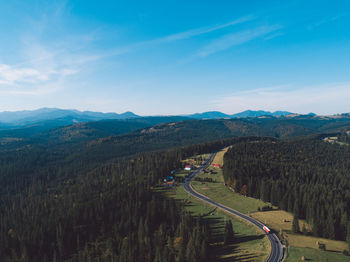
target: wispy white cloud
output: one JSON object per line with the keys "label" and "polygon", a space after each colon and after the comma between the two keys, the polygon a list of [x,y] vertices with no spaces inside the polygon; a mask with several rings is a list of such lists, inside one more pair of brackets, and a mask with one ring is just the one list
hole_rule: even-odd
{"label": "wispy white cloud", "polygon": [[235,25],[236,25],[250,21],[254,19],[255,19],[255,17],[251,15],[243,17],[231,21],[227,23],[217,25],[209,27],[204,27],[190,30],[174,34],[157,39],[152,41],[153,42],[167,42],[181,40],[186,39],[197,36],[213,32],[222,29]]}
{"label": "wispy white cloud", "polygon": [[48,80],[49,76],[45,73],[44,73],[32,68],[21,68],[17,69],[5,64],[0,64],[0,84],[12,85],[16,83],[16,82],[25,83],[35,83],[39,81],[43,81]]}
{"label": "wispy white cloud", "polygon": [[227,34],[218,39],[214,40],[209,44],[203,47],[197,52],[196,57],[205,57],[210,55],[230,48],[234,46],[240,45],[257,38],[263,36],[265,36],[282,28],[278,25],[274,25],[272,26],[263,26],[252,29],[239,32],[231,34]]}
{"label": "wispy white cloud", "polygon": [[20,86],[24,89],[28,88],[22,92],[16,91],[19,94],[26,94],[29,88],[33,89],[34,85],[52,82],[57,82],[72,75],[77,74],[81,71],[83,67],[100,59],[103,56],[96,54],[90,54],[78,53],[70,47],[65,46],[61,47],[56,45],[44,44],[38,38],[33,35],[25,35],[22,39],[23,44],[22,49],[20,52],[22,61],[14,64],[0,63],[0,88],[6,86]]}
{"label": "wispy white cloud", "polygon": [[350,12],[345,12],[347,13],[340,14],[335,16],[323,18],[323,19],[319,21],[314,23],[307,26],[307,30],[312,30],[316,28],[324,25],[325,24],[331,23],[338,20],[350,15]]}
{"label": "wispy white cloud", "polygon": [[[57,83],[64,83],[64,80],[69,80],[70,76],[78,74],[88,65],[100,59],[103,56],[91,51],[90,44],[95,41],[94,31],[74,33],[76,32],[67,33],[66,26],[65,16],[69,13],[69,6],[68,1],[64,0],[57,3],[45,6],[40,16],[24,16],[23,19],[29,25],[17,37],[21,48],[17,48],[13,55],[13,59],[8,61],[0,60],[0,91],[15,94],[36,94],[43,93],[42,89],[38,92],[38,85],[49,89],[57,90]],[[53,30],[57,30],[59,33],[55,34],[54,38],[48,40],[47,35],[51,35]]]}
{"label": "wispy white cloud", "polygon": [[341,112],[350,112],[349,99],[350,101],[350,82],[345,83],[332,83],[324,85],[314,86],[296,87],[292,85],[288,85],[268,88],[257,89],[240,92],[235,93],[231,95],[219,98],[211,102],[216,110],[220,110],[225,112],[234,113],[248,109],[255,110],[268,110],[272,111],[279,110],[285,110],[300,113],[307,113],[311,112],[322,114],[333,114]]}
{"label": "wispy white cloud", "polygon": [[270,34],[265,37],[264,36],[264,40],[270,40],[284,35],[284,33],[282,32],[276,31],[278,32]]}
{"label": "wispy white cloud", "polygon": [[241,17],[233,20],[229,22],[212,26],[202,27],[189,30],[169,35],[151,40],[143,41],[126,46],[117,48],[110,52],[108,52],[107,56],[114,55],[120,55],[141,49],[151,47],[155,45],[177,41],[188,39],[198,36],[206,34],[236,25],[238,25],[255,19],[255,17],[251,15]]}

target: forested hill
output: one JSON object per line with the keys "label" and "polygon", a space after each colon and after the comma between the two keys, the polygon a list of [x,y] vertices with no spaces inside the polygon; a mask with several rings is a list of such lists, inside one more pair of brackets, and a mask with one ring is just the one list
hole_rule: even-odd
{"label": "forested hill", "polygon": [[[92,167],[97,165],[101,162],[110,160],[117,157],[123,157],[142,152],[159,150],[233,137],[246,136],[263,136],[281,138],[288,138],[319,133],[336,132],[340,130],[350,130],[350,118],[330,119],[322,119],[309,117],[291,118],[272,118],[201,120],[190,120],[182,121],[181,117],[158,117],[119,121],[104,121],[79,124],[47,131],[35,136],[24,138],[13,136],[2,137],[2,145],[0,150],[1,172],[10,175],[18,172],[28,174],[36,172],[40,169],[42,173],[49,168],[51,173],[57,173],[61,166],[67,166],[68,169],[87,166]],[[153,126],[151,126],[160,122],[168,122]]]}
{"label": "forested hill", "polygon": [[[273,141],[277,138],[288,138],[322,132],[324,133],[350,129],[350,119],[315,119],[306,117],[277,119],[271,118],[204,120],[185,120],[178,118],[159,118],[118,121],[101,121],[58,128],[25,137],[11,135],[3,136],[0,152],[0,244],[0,256],[5,261],[185,261],[204,261],[208,234],[205,223],[182,213],[182,208],[175,203],[165,201],[152,193],[151,188],[164,178],[170,170],[181,167],[181,159],[194,154],[214,151],[227,145],[244,143],[250,145],[249,141],[258,140],[249,136],[267,136],[275,138],[258,138],[259,141]],[[335,211],[343,210],[339,205]],[[170,213],[167,207],[171,207]]]}
{"label": "forested hill", "polygon": [[239,143],[234,144],[224,157],[224,177],[227,184],[243,194],[268,201],[282,209],[293,212],[296,218],[306,219],[312,227],[312,233],[316,236],[342,240],[348,239],[350,245],[350,146],[341,144],[348,140],[349,135],[344,134],[339,136],[339,143],[323,141],[319,137],[299,139],[295,139],[288,141],[269,140]]}
{"label": "forested hill", "polygon": [[13,148],[25,145],[31,145],[41,143],[73,143],[91,140],[103,137],[123,134],[131,132],[135,130],[156,125],[161,123],[174,122],[188,120],[186,117],[144,117],[142,118],[137,118],[122,120],[105,120],[81,123],[59,127],[54,123],[57,119],[37,123],[24,128],[19,128],[3,130],[0,130],[0,144],[2,145],[2,149]]}
{"label": "forested hill", "polygon": [[0,256],[3,262],[18,261],[44,262],[55,261],[75,262],[96,261],[145,262],[162,261],[177,262],[184,261],[203,262],[207,261],[209,231],[205,223],[199,218],[194,218],[183,210],[182,205],[172,200],[168,200],[152,191],[152,187],[158,184],[172,169],[181,167],[181,159],[197,153],[214,151],[234,141],[218,142],[171,150],[167,150],[157,153],[145,153],[129,159],[116,159],[110,163],[101,162],[97,168],[71,171],[68,165],[61,167],[60,177],[50,172],[38,172],[23,182],[22,174],[16,173],[11,177],[2,177],[0,192]]}
{"label": "forested hill", "polygon": [[[350,119],[347,115],[336,117],[299,116],[287,117],[274,117],[231,119],[207,120],[192,120],[186,117],[179,116],[169,117],[146,117],[121,120],[106,120],[82,123],[60,127],[57,127],[56,120],[49,120],[22,128],[17,128],[5,130],[0,130],[0,140],[1,150],[13,149],[17,149],[21,147],[41,143],[45,146],[48,142],[52,146],[64,143],[75,143],[84,142],[106,137],[130,133],[137,136],[141,135],[155,133],[153,131],[171,134],[174,131],[181,131],[182,135],[189,137],[215,136],[216,138],[234,136],[270,136],[280,138],[286,138],[309,134],[345,131],[350,129]],[[161,125],[163,123],[177,123],[173,127],[165,125]],[[160,125],[147,130],[146,127],[150,127],[160,124]],[[204,141],[200,139],[197,141]]]}

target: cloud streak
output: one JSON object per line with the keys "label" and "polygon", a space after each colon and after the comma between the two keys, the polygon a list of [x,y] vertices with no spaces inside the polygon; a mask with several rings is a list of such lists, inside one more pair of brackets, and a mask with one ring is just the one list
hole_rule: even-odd
{"label": "cloud streak", "polygon": [[247,30],[231,34],[227,34],[218,39],[214,40],[209,44],[203,47],[197,52],[196,57],[205,57],[210,55],[230,48],[234,46],[240,45],[260,37],[265,36],[282,28],[281,26],[275,25],[273,26],[264,26],[258,27],[254,29]]}
{"label": "cloud streak", "polygon": [[198,36],[206,34],[213,32],[236,25],[238,25],[255,19],[255,16],[249,15],[231,21],[227,23],[206,27],[202,27],[181,32],[162,37],[146,41],[144,41],[127,46],[118,48],[105,55],[107,56],[114,55],[121,55],[141,49],[151,47],[155,45],[174,42],[192,38]]}
{"label": "cloud streak", "polygon": [[204,27],[186,31],[178,33],[161,38],[152,41],[155,42],[168,42],[173,41],[182,40],[209,33],[222,29],[235,25],[236,25],[250,21],[256,18],[254,18],[254,17],[250,15],[251,16],[247,16],[239,18],[224,24],[212,26],[213,27]]}

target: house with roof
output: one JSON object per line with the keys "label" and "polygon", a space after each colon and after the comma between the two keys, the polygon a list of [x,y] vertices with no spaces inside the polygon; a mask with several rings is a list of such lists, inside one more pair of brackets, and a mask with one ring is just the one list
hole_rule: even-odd
{"label": "house with roof", "polygon": [[192,166],[190,165],[186,165],[184,169],[185,170],[189,171],[192,170]]}

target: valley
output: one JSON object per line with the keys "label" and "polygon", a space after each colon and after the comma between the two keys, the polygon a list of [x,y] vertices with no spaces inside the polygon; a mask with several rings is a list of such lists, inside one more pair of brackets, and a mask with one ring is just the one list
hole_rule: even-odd
{"label": "valley", "polygon": [[[193,249],[202,250],[195,255],[196,261],[226,261],[233,258],[238,261],[265,261],[269,254],[269,243],[261,232],[234,217],[206,205],[186,194],[180,185],[189,171],[177,173],[178,185],[171,189],[157,189],[166,174],[173,170],[183,169],[185,165],[196,166],[212,152],[219,150],[211,166],[197,176],[192,183],[194,190],[218,202],[259,220],[270,227],[278,236],[282,228],[283,236],[279,236],[288,251],[286,258],[288,262],[303,252],[307,258],[314,259],[324,252],[326,257],[346,261],[347,238],[336,230],[323,236],[315,228],[315,223],[324,223],[307,217],[306,234],[291,234],[291,220],[294,207],[278,202],[278,192],[273,184],[254,187],[261,180],[244,180],[259,170],[263,176],[272,176],[269,183],[282,178],[275,166],[260,168],[268,162],[281,156],[281,163],[288,164],[293,158],[310,168],[306,160],[327,159],[322,169],[330,170],[326,165],[331,165],[339,174],[335,176],[340,182],[345,176],[347,151],[350,147],[324,141],[323,137],[338,137],[339,141],[347,142],[346,130],[350,130],[349,118],[321,118],[313,116],[293,117],[202,120],[185,119],[181,117],[152,117],[122,120],[110,120],[82,123],[31,133],[13,130],[1,131],[2,146],[0,152],[0,179],[1,243],[7,243],[0,248],[4,261],[12,261],[22,257],[26,261],[42,261],[40,257],[47,261],[79,262],[88,259],[104,259],[108,261],[132,261],[162,259],[175,262],[192,257]],[[340,202],[333,214],[335,230],[339,225],[346,228],[346,202]],[[224,244],[225,228],[229,219],[237,236],[236,243]],[[348,193],[346,184],[341,181],[342,191],[346,198]],[[305,218],[300,213],[299,226],[301,232]],[[324,245],[326,251],[322,251],[315,244],[315,240]],[[300,212],[305,212],[301,195],[300,200]],[[308,180],[312,178],[312,168],[310,175],[304,174]],[[316,148],[311,158],[309,149]],[[268,151],[271,157],[264,158]],[[318,207],[322,215],[323,206]],[[276,211],[277,207],[287,211]],[[248,174],[240,177],[242,171]],[[264,193],[265,186],[270,193]],[[292,152],[300,152],[300,157]]]}

